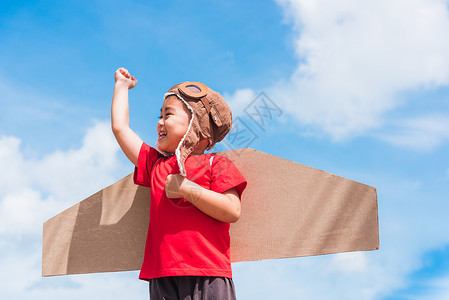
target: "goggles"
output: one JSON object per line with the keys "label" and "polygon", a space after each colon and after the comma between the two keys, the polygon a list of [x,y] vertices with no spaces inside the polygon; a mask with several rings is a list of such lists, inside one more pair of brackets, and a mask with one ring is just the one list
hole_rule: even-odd
{"label": "goggles", "polygon": [[205,85],[199,82],[184,82],[180,84],[179,83],[178,89],[181,94],[189,98],[199,100],[202,102],[208,114],[210,113],[210,106],[209,101],[204,97],[207,95],[208,89]]}

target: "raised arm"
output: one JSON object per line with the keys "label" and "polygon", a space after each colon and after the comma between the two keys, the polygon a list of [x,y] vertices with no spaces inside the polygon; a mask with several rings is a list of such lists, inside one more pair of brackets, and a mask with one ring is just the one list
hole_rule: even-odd
{"label": "raised arm", "polygon": [[133,164],[137,166],[139,153],[142,143],[143,143],[139,136],[129,128],[129,114],[128,91],[136,86],[138,80],[133,76],[131,76],[126,68],[119,68],[115,73],[115,84],[111,108],[111,125],[113,133],[123,152]]}

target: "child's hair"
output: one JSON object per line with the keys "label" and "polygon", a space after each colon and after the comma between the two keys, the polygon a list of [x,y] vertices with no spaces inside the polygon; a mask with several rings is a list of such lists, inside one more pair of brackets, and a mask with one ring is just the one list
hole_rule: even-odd
{"label": "child's hair", "polygon": [[[186,176],[186,171],[184,165],[186,159],[198,145],[200,141],[206,139],[209,141],[208,150],[212,148],[215,144],[223,139],[229,132],[232,126],[232,114],[231,110],[221,95],[199,82],[185,82],[172,86],[164,96],[164,100],[170,96],[175,96],[183,102],[191,112],[191,116],[187,131],[177,147],[175,151],[181,175]],[[166,157],[169,153],[159,150],[158,143],[155,148]]]}

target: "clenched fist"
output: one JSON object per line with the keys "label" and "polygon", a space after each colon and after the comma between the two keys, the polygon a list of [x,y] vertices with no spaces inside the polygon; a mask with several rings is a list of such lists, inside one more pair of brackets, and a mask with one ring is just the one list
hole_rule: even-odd
{"label": "clenched fist", "polygon": [[123,84],[129,88],[127,89],[131,89],[135,87],[137,83],[137,79],[133,76],[131,76],[128,70],[122,67],[121,66],[115,73],[115,80],[116,84]]}
{"label": "clenched fist", "polygon": [[184,196],[181,191],[181,186],[186,179],[182,176],[178,174],[169,174],[167,178],[165,184],[165,193],[168,198],[184,198]]}

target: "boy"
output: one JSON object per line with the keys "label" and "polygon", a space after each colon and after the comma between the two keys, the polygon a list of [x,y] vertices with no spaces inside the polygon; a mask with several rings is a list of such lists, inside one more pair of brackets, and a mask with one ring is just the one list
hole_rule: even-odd
{"label": "boy", "polygon": [[235,295],[230,260],[230,252],[229,223],[238,221],[240,214],[240,197],[246,186],[247,182],[228,158],[212,154],[204,154],[205,150],[210,149],[228,133],[232,124],[232,117],[230,109],[219,94],[200,83],[184,83],[174,86],[165,94],[160,119],[157,123],[158,140],[154,148],[147,145],[129,128],[128,90],[136,87],[137,81],[125,68],[119,68],[115,74],[115,84],[111,112],[112,129],[117,140],[124,153],[135,166],[134,183],[151,188],[150,220],[144,258],[139,278],[150,282],[150,298],[155,299],[235,299]]}

